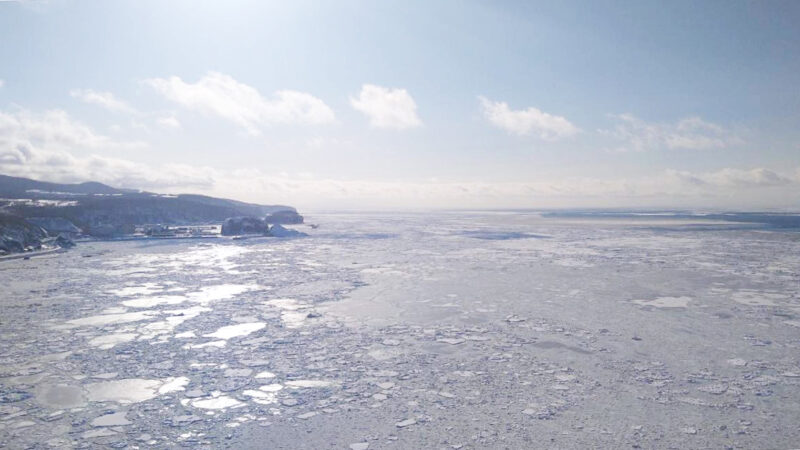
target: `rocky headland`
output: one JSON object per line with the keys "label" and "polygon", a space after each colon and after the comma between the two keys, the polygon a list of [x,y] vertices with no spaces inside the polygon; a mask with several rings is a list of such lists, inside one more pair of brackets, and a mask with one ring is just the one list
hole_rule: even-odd
{"label": "rocky headland", "polygon": [[[140,227],[170,227],[229,223],[223,226],[223,235],[263,234],[270,235],[269,224],[303,224],[303,218],[293,207],[281,205],[262,205],[192,194],[167,195],[128,189],[120,189],[94,182],[75,184],[60,184],[0,175],[0,256],[12,253],[31,252],[70,242],[77,238],[118,238],[134,235]],[[287,236],[292,234],[292,230],[278,229],[276,233]]]}

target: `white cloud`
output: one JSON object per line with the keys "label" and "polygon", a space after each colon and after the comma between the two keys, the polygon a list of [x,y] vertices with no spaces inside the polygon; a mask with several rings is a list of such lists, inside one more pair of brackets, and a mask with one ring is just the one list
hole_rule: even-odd
{"label": "white cloud", "polygon": [[746,208],[791,206],[800,201],[800,169],[785,173],[765,168],[727,168],[706,172],[667,170],[634,177],[601,178],[585,177],[547,179],[525,182],[443,181],[435,179],[424,181],[376,181],[321,178],[311,174],[274,174],[255,169],[229,171],[187,164],[148,165],[101,154],[104,150],[135,148],[144,144],[119,142],[100,134],[61,111],[55,110],[37,114],[24,110],[10,112],[0,111],[0,173],[61,182],[99,181],[115,186],[169,192],[197,192],[263,203],[281,203],[299,206],[377,208],[416,207],[501,207],[638,206],[686,206]]}
{"label": "white cloud", "polygon": [[549,114],[533,107],[522,110],[511,110],[507,103],[492,101],[484,97],[478,97],[481,103],[484,116],[491,124],[512,134],[523,135],[533,134],[544,140],[554,140],[573,136],[580,132],[580,129],[563,117]]}
{"label": "white cloud", "polygon": [[615,151],[643,151],[662,148],[673,149],[685,149],[696,150],[725,148],[742,141],[732,133],[719,125],[707,122],[698,117],[691,117],[682,119],[674,123],[650,123],[629,114],[611,115],[619,123],[611,130],[598,130],[603,134],[610,136],[623,142]]}
{"label": "white cloud", "polygon": [[156,119],[156,123],[163,128],[180,129],[182,128],[181,124],[175,116],[163,116],[165,117],[160,117]]}
{"label": "white cloud", "polygon": [[74,156],[76,151],[90,151],[129,150],[143,147],[147,145],[140,142],[120,142],[99,134],[87,126],[73,119],[65,111],[53,110],[38,114],[25,110],[12,112],[0,112],[0,172],[7,174],[59,181],[78,181],[95,180],[123,186],[134,186],[138,183],[153,183],[158,180],[162,183],[167,183],[177,179],[173,174],[163,174],[157,179],[147,167],[129,161],[98,155],[83,157]]}
{"label": "white cloud", "polygon": [[25,159],[27,154],[37,150],[56,151],[75,149],[112,149],[140,147],[143,143],[124,143],[115,141],[105,136],[95,133],[91,128],[73,119],[65,112],[61,110],[51,110],[38,114],[25,110],[20,110],[15,112],[7,113],[0,111],[0,160],[7,161],[18,160],[21,164]]}
{"label": "white cloud", "polygon": [[4,87],[5,83],[3,79],[0,79],[0,88]]}
{"label": "white cloud", "polygon": [[784,186],[799,182],[800,180],[791,176],[779,174],[771,170],[764,168],[741,169],[725,168],[717,171],[698,174],[671,170],[667,174],[678,177],[689,183],[697,185],[707,185],[717,187],[739,187],[746,188],[767,187]]}
{"label": "white cloud", "polygon": [[244,128],[249,133],[255,135],[260,134],[260,127],[275,124],[324,124],[333,122],[335,118],[333,111],[321,100],[307,93],[289,90],[276,91],[273,99],[266,99],[253,87],[239,82],[230,76],[215,72],[210,72],[195,83],[187,83],[177,76],[149,79],[144,82],[166,98],[185,107],[207,115],[216,116],[233,122]]}
{"label": "white cloud", "polygon": [[416,112],[417,106],[413,98],[405,89],[389,88],[364,83],[357,98],[350,98],[350,103],[353,108],[369,117],[371,127],[402,130],[421,126],[422,122]]}
{"label": "white cloud", "polygon": [[93,104],[114,112],[131,113],[135,113],[135,109],[133,108],[125,102],[116,98],[112,93],[96,91],[91,89],[74,89],[70,91],[70,95],[86,103]]}
{"label": "white cloud", "polygon": [[[727,169],[696,173],[667,170],[637,177],[604,179],[588,177],[581,177],[523,182],[437,181],[400,182],[328,179],[285,174],[267,174],[255,169],[218,174],[213,190],[219,194],[251,201],[263,201],[262,193],[269,192],[270,200],[295,205],[309,205],[327,208],[338,207],[374,208],[483,207],[491,208],[536,207],[602,207],[606,206],[627,207],[672,207],[687,206],[745,208],[766,207],[783,207],[800,201],[800,179],[778,174],[764,168],[746,169]],[[776,178],[782,181],[764,181]]]}

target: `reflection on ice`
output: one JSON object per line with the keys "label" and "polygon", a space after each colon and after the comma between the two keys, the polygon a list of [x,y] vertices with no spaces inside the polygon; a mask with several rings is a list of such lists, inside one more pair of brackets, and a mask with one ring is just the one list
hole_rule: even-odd
{"label": "reflection on ice", "polygon": [[95,326],[97,327],[115,324],[135,322],[144,320],[158,314],[156,311],[145,311],[110,314],[105,314],[70,320],[65,323],[65,325],[58,328],[71,328],[85,326]]}
{"label": "reflection on ice", "polygon": [[255,322],[251,323],[245,323],[234,325],[225,326],[218,329],[216,332],[204,335],[206,337],[211,337],[221,339],[230,339],[234,337],[245,336],[264,328],[267,323],[259,322]]}
{"label": "reflection on ice", "polygon": [[283,389],[283,385],[275,383],[274,384],[270,384],[261,386],[258,388],[262,391],[269,392],[275,392],[279,391]]}
{"label": "reflection on ice", "polygon": [[264,302],[264,304],[276,307],[280,309],[292,311],[302,309],[308,308],[310,305],[303,304],[294,299],[286,298],[282,298],[280,299],[275,299]]}
{"label": "reflection on ice", "polygon": [[189,384],[190,380],[186,377],[176,377],[171,379],[167,379],[163,385],[158,389],[159,394],[163,394],[180,391],[184,391],[186,386]]}
{"label": "reflection on ice", "polygon": [[159,296],[155,297],[146,297],[123,301],[122,305],[133,308],[151,308],[163,304],[169,304],[169,305],[182,303],[188,299],[184,296]]}
{"label": "reflection on ice", "polygon": [[686,308],[692,299],[690,297],[682,296],[680,297],[661,297],[651,300],[633,300],[634,303],[644,306],[650,306],[658,308]]}
{"label": "reflection on ice", "polygon": [[110,290],[109,293],[118,296],[123,297],[127,297],[131,296],[152,294],[152,293],[161,291],[164,288],[156,283],[147,282],[137,286],[127,286],[122,288]]}
{"label": "reflection on ice", "polygon": [[183,348],[188,349],[200,349],[208,347],[212,347],[221,348],[227,345],[227,340],[217,340],[199,344],[188,344],[183,346]]}
{"label": "reflection on ice", "polygon": [[214,410],[238,407],[244,406],[245,404],[233,398],[222,395],[215,398],[196,400],[191,403],[194,407],[202,409],[209,409]]}
{"label": "reflection on ice", "polygon": [[89,342],[90,345],[97,347],[101,349],[109,349],[120,343],[128,342],[134,340],[137,336],[137,334],[129,333],[115,333],[113,334],[103,335],[92,338]]}
{"label": "reflection on ice", "polygon": [[260,391],[262,390],[245,390],[241,393],[244,395],[253,398],[256,403],[264,405],[269,404],[277,403],[277,396],[275,393]]}
{"label": "reflection on ice", "polygon": [[87,393],[87,397],[89,401],[98,402],[112,401],[124,404],[141,402],[156,397],[157,391],[162,384],[160,380],[140,379],[125,379],[89,384],[85,386]]}
{"label": "reflection on ice", "polygon": [[154,398],[158,395],[179,391],[183,391],[190,381],[187,377],[176,377],[159,380],[147,379],[125,379],[86,384],[87,400],[95,402],[104,402],[111,401],[123,404],[136,403],[148,400]]}
{"label": "reflection on ice", "polygon": [[221,285],[216,285],[204,287],[200,291],[191,293],[188,296],[189,300],[199,303],[206,303],[214,301],[225,300],[249,291],[259,290],[261,287],[254,284],[219,284]]}
{"label": "reflection on ice", "polygon": [[278,299],[275,299],[264,302],[265,305],[276,307],[282,310],[281,319],[288,328],[297,328],[303,325],[309,314],[302,310],[309,309],[311,305],[301,303],[294,299],[286,298],[282,298]]}
{"label": "reflection on ice", "polygon": [[286,311],[281,314],[281,319],[288,328],[297,328],[302,326],[303,322],[308,318],[308,314],[304,312],[292,311]]}
{"label": "reflection on ice", "polygon": [[150,308],[160,305],[170,305],[179,304],[188,301],[204,304],[211,302],[229,299],[246,292],[260,289],[260,286],[251,284],[222,284],[218,285],[207,286],[197,291],[189,293],[185,295],[168,295],[138,298],[122,301],[123,306],[135,308]]}
{"label": "reflection on ice", "polygon": [[210,308],[199,306],[189,308],[163,311],[164,313],[169,315],[162,321],[153,322],[149,324],[140,327],[138,331],[142,333],[141,339],[148,339],[156,337],[160,335],[169,334],[179,325],[186,321],[196,317],[202,313],[211,311]]}

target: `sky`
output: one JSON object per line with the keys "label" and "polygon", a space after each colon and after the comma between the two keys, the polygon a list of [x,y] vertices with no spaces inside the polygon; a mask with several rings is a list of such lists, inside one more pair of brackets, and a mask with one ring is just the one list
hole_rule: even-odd
{"label": "sky", "polygon": [[304,210],[473,208],[672,208],[800,211],[800,1],[471,1],[262,1],[142,0],[130,1],[0,0],[0,173],[58,182],[100,181],[114,186],[168,193],[201,193],[260,203],[290,204]]}

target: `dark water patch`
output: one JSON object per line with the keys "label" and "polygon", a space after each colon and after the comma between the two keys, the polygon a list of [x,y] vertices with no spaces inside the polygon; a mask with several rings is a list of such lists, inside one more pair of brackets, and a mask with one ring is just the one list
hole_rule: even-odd
{"label": "dark water patch", "polygon": [[398,234],[388,233],[333,233],[329,234],[316,234],[315,236],[317,237],[335,239],[354,239],[375,240],[390,239],[395,238],[399,236]]}
{"label": "dark water patch", "polygon": [[532,343],[533,346],[544,349],[563,349],[582,354],[592,354],[592,352],[578,347],[565,344],[555,341],[540,341]]}
{"label": "dark water patch", "polygon": [[704,231],[708,232],[721,231],[734,231],[751,230],[764,229],[763,225],[754,223],[750,224],[733,223],[729,224],[687,224],[676,226],[646,226],[645,228],[654,232],[693,232]]}
{"label": "dark water patch", "polygon": [[0,391],[0,403],[10,403],[19,402],[31,398],[33,395],[25,391],[8,388],[3,387]]}
{"label": "dark water patch", "polygon": [[465,231],[458,234],[475,239],[490,240],[505,240],[528,239],[545,239],[551,237],[549,236],[522,232],[504,231],[487,231],[482,230],[478,231]]}
{"label": "dark water patch", "polygon": [[[579,218],[616,218],[649,220],[656,219],[683,220],[701,220],[730,222],[746,229],[754,227],[761,228],[769,228],[787,230],[800,230],[800,213],[745,212],[700,213],[682,210],[646,211],[600,210],[566,210],[564,211],[547,211],[541,213],[542,217]],[[705,230],[714,231],[731,228],[714,228],[710,226]]]}

